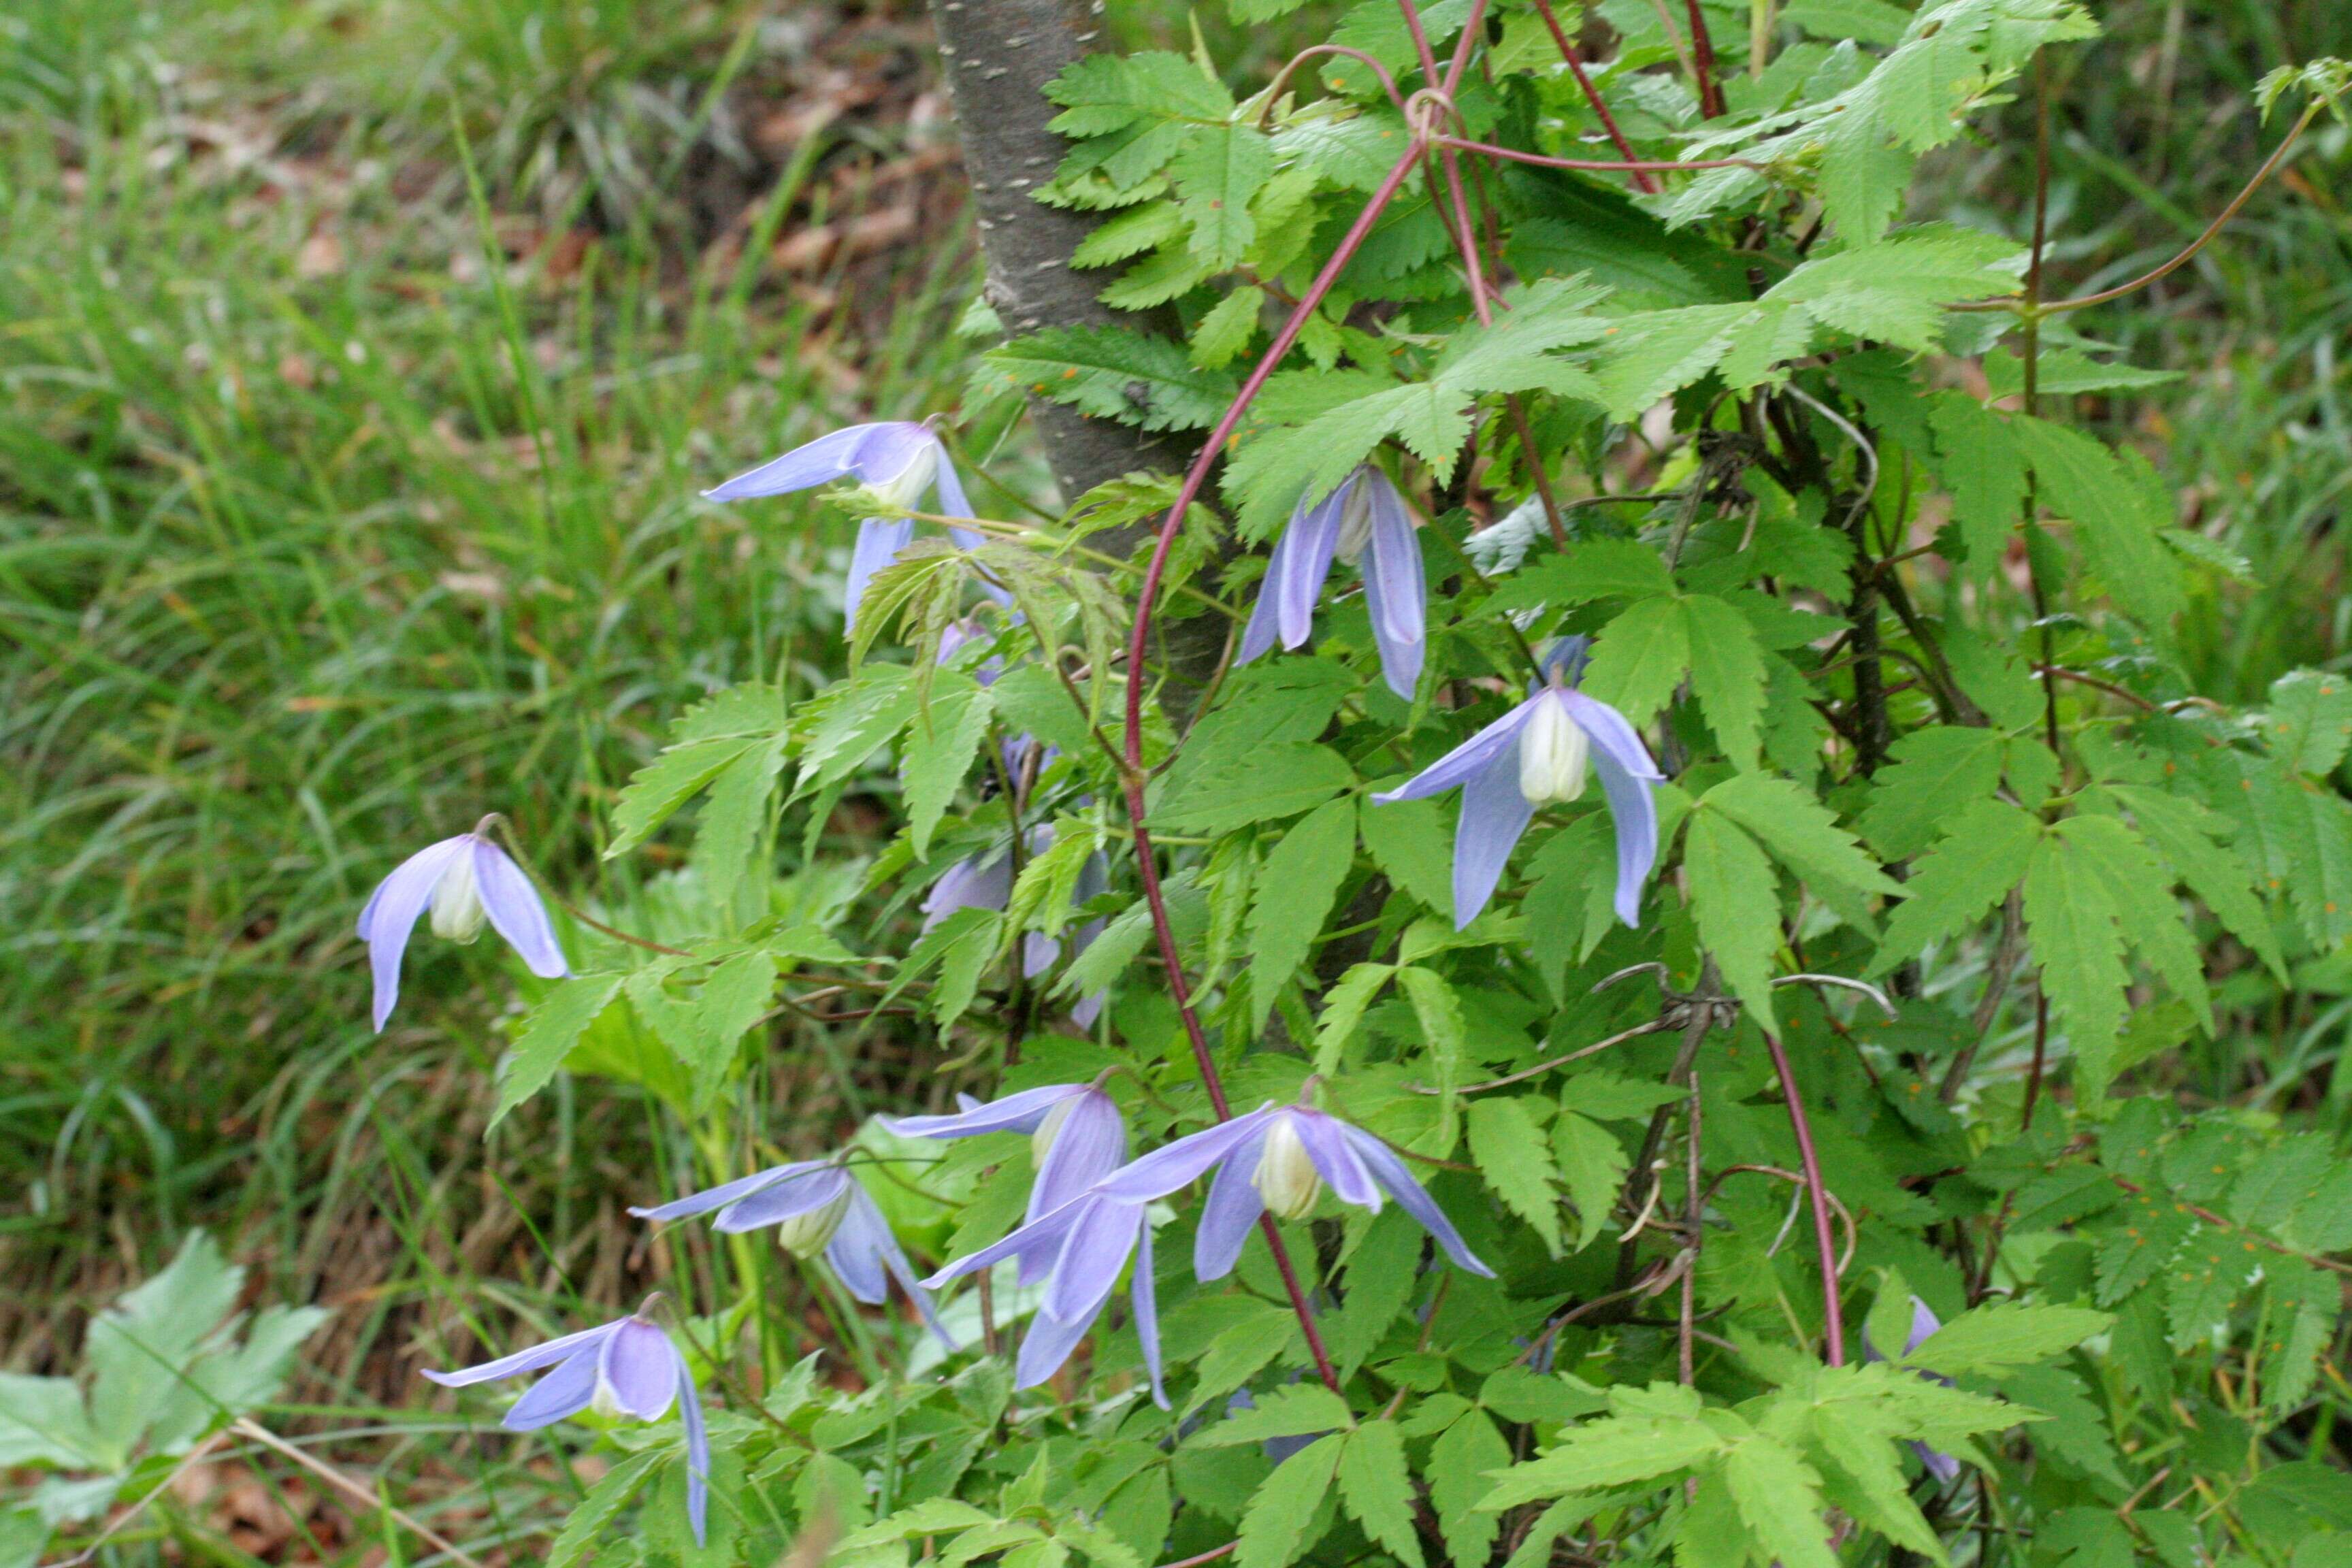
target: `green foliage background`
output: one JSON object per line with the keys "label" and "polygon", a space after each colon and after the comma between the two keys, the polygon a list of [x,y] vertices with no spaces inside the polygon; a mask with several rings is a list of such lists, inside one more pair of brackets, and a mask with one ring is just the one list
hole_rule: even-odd
{"label": "green foliage background", "polygon": [[[698,507],[693,489],[751,458],[867,413],[909,416],[1074,363],[1076,395],[1149,389],[1150,417],[1196,429],[1219,407],[1248,339],[1191,291],[1297,225],[1204,222],[1206,183],[1260,155],[1171,142],[1173,216],[1145,216],[1096,257],[1129,271],[1126,300],[1184,315],[1190,353],[1102,342],[1000,353],[971,367],[944,331],[964,302],[966,268],[911,258],[870,287],[889,310],[819,317],[718,247],[676,172],[724,158],[724,128],[741,94],[791,89],[796,52],[750,13],[694,9],[659,21],[623,7],[43,8],[10,23],[1,597],[7,650],[0,910],[6,911],[1,1150],[23,1205],[7,1215],[5,1330],[20,1366],[71,1366],[71,1314],[161,1265],[192,1221],[226,1226],[278,1294],[370,1293],[313,1369],[322,1398],[372,1404],[454,1322],[445,1304],[485,1283],[571,1327],[578,1298],[626,1304],[652,1274],[614,1199],[731,1170],[757,1141],[826,1147],[872,1107],[935,1095],[928,1027],[763,1019],[643,971],[626,1005],[483,1146],[499,1052],[552,1071],[494,953],[436,957],[414,986],[443,1004],[372,1041],[348,922],[395,847],[506,809],[547,867],[598,912],[672,942],[754,920],[756,951],[791,967],[908,949],[889,753],[803,775],[805,806],[780,830],[705,808],[652,856],[595,858],[619,784],[706,694],[757,679],[770,694],[698,709],[669,739],[728,748],[726,765],[775,777],[842,672],[821,547],[842,536],[816,505],[751,515]],[[2216,248],[2133,303],[2088,316],[2057,427],[2004,440],[1969,393],[1911,392],[1869,355],[1844,362],[1835,393],[1931,486],[1979,546],[2028,470],[2072,518],[2095,584],[2144,629],[2086,610],[2059,627],[2061,663],[2168,704],[2189,695],[2244,722],[2069,690],[2070,763],[2085,789],[2063,826],[2026,807],[2059,780],[2035,738],[2040,698],[2002,656],[2015,622],[1950,680],[1994,730],[1943,722],[1901,742],[1870,790],[1831,791],[1836,827],[1781,799],[1742,802],[1755,774],[1684,778],[1691,916],[1659,953],[1686,985],[1700,942],[1751,1008],[1781,1014],[1823,1116],[1832,1184],[1882,1224],[1858,1267],[1898,1299],[1908,1289],[1954,1316],[1970,1282],[1936,1256],[1939,1227],[1995,1215],[2021,1251],[2000,1284],[2117,1314],[2097,1355],[1945,1365],[2050,1416],[2013,1455],[1996,1535],[2040,1561],[2222,1552],[2281,1561],[2352,1521],[2323,1472],[2345,1392],[2333,1368],[2333,1281],[2300,1258],[2341,1250],[2339,359],[2351,290],[2331,170],[2340,132]],[[1150,1434],[1071,1429],[1003,1446],[947,1501],[969,1434],[994,1430],[1006,1393],[985,1365],[903,1393],[882,1377],[895,1330],[845,1323],[850,1358],[876,1386],[845,1401],[790,1368],[814,1331],[759,1314],[763,1404],[823,1464],[738,1415],[721,1439],[791,1500],[776,1530],[878,1466],[877,1525],[850,1549],[996,1529],[1034,1507],[1058,1522],[996,1541],[1034,1557],[1146,1543],[1169,1497],[1245,1496],[1252,1568],[1357,1540],[1407,1560],[1414,1526],[1382,1511],[1400,1476],[1424,1477],[1446,1551],[1480,1557],[1473,1479],[1543,1443],[1527,1496],[1560,1531],[1638,1520],[1643,1479],[1695,1468],[1783,1561],[1812,1560],[1813,1465],[1838,1502],[1901,1542],[1884,1476],[1833,1446],[1840,1423],[1928,1395],[1884,1372],[1841,1384],[1743,1342],[1745,1429],[1625,1374],[1671,1347],[1637,1325],[1563,1347],[1588,1386],[1509,1376],[1526,1305],[1456,1289],[1451,1371],[1390,1373],[1416,1396],[1402,1423],[1357,1422],[1309,1391],[1163,1464]],[[2347,51],[2326,7],[2113,8],[2104,39],[2054,54],[2053,268],[2084,289],[2168,255],[2259,155],[2251,83],[2289,59]],[[1801,882],[1822,905],[1886,894],[1849,836],[1914,863],[1874,950],[1823,932],[1807,966],[1885,975],[2023,884],[2022,916],[2063,1029],[2116,1044],[2076,1054],[2072,1121],[1980,1140],[1868,1072],[1900,1062],[1931,1099],[1984,954],[1937,949],[1897,1026],[1766,993],[1771,954],[1736,934]],[[1489,1018],[1485,961],[1381,910],[1383,949],[1293,987],[1280,974],[1234,984],[1227,1022],[1278,1017],[1332,1066],[1349,1041],[1453,1043],[1452,1088],[1644,1016],[1654,999],[1570,988],[1635,953],[1578,902],[1592,865],[1574,823],[1525,862],[1531,952],[1556,1009]],[[1583,1295],[1616,1264],[1604,1223],[1672,1043],[1545,1093],[1446,1101],[1427,1131],[1530,1227],[1511,1243],[1528,1277]],[[1188,820],[1232,847],[1203,859],[1190,894],[1193,952],[1211,974],[1290,950],[1376,877],[1412,899],[1443,857],[1308,782],[1282,844],[1338,844],[1322,910],[1287,910],[1247,867],[1276,847],[1218,789],[1215,730],[1196,732]],[[1633,286],[1645,321],[1578,370],[1624,415],[1736,354],[1763,326],[1707,294],[1721,258],[1535,227],[1544,268]],[[1607,666],[1630,709],[1666,707],[1684,671],[1667,667],[1748,614],[1738,574],[1703,574],[1735,544],[1696,529],[1689,571],[1665,578],[1601,538],[1539,555],[1486,604],[1499,614],[1582,594],[1594,625],[1639,615],[1658,626],[1659,666]],[[2013,247],[1898,236],[1881,298],[1787,288],[1785,332],[1929,347],[1927,307],[1995,280]],[[1753,668],[1695,684],[1678,720],[1692,746],[1796,773],[1769,670],[1789,648],[1756,622]],[[2021,108],[1988,108],[1979,142],[1933,151],[1913,211],[2020,233]],[[1262,1279],[1171,1316],[1195,1404],[1263,1373],[1284,1338]],[[1808,1331],[1819,1308],[1794,1252],[1767,1255],[1784,1197],[1725,1191],[1719,1295]],[[1235,685],[1228,724],[1246,748],[1275,706],[1310,744],[1360,678],[1317,660]],[[1710,1133],[1786,1164],[1752,1034],[1725,1037]],[[832,134],[736,172],[753,231],[815,222],[811,173],[845,157]],[[1234,98],[1181,58],[1192,34],[1172,18],[1120,16],[1130,40],[1177,51],[1134,101],[1218,120]],[[815,1313],[822,1288],[680,1235],[674,1261],[719,1303],[732,1283]],[[1995,1015],[1967,1126],[2014,1126],[2032,1008]],[[1293,400],[1275,423],[1393,431],[1444,482],[1452,428],[1389,422],[1383,409]],[[938,1249],[980,1234],[1019,1176],[940,1171],[931,1190],[977,1197],[961,1227],[919,1204],[898,1215]],[[1204,15],[1205,48],[1245,96],[1264,80],[1269,37]],[[1287,509],[1251,481],[1281,470],[1272,428],[1223,497],[1246,534]],[[625,1459],[566,1532],[573,1549],[672,1464]],[[1837,566],[1770,511],[1769,575],[1800,586]],[[596,259],[568,274],[500,222],[587,226]],[[1386,250],[1388,299],[1439,285],[1426,235]],[[1869,1162],[1967,1169],[1934,1210]],[[2177,942],[2143,913],[2172,904],[2176,875],[2206,914]],[[980,841],[986,812],[958,810],[925,847],[941,858]],[[2159,515],[2193,523],[2212,548],[2133,550]],[[2070,431],[2142,438],[2167,471],[2113,460]],[[982,994],[979,945],[916,952]],[[1115,137],[1135,124],[1108,89],[1071,102]],[[319,165],[309,182],[222,153],[237,145]],[[1173,1019],[1131,998],[1130,1042],[1167,1039]],[[772,886],[739,879],[739,840],[771,847]],[[2125,1074],[2136,1097],[2103,1121],[2091,1088]],[[1391,1322],[1340,1323],[1363,1365]],[[2165,1471],[2158,1501],[2118,1523],[2116,1505]],[[341,264],[302,261],[322,226],[341,235]],[[1318,195],[1335,203],[1352,176],[1343,146]],[[1260,1438],[1324,1436],[1280,1466]],[[989,452],[1009,405],[961,435]]]}

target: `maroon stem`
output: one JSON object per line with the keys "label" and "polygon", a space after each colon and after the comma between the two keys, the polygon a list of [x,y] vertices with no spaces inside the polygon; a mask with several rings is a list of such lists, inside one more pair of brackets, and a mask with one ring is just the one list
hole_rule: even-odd
{"label": "maroon stem", "polygon": [[1691,37],[1696,85],[1704,117],[1710,119],[1721,116],[1727,110],[1717,77],[1716,58],[1709,31],[1702,12],[1700,0],[1685,0]]}
{"label": "maroon stem", "polygon": [[1783,1089],[1788,1112],[1801,1158],[1801,1167],[1812,1215],[1822,1272],[1827,1362],[1832,1367],[1844,1365],[1844,1338],[1836,1255],[1824,1185],[1804,1107],[1781,1040],[1776,1034],[1766,1032],[1766,1043]]}
{"label": "maroon stem", "polygon": [[[1639,162],[1633,149],[1595,86],[1578,50],[1564,31],[1549,0],[1533,0],[1537,10],[1551,33],[1566,64],[1611,140],[1628,164]],[[1659,194],[1663,187],[1647,169],[1635,169],[1633,174],[1633,183],[1646,194]]]}
{"label": "maroon stem", "polygon": [[[1128,650],[1122,758],[1122,789],[1132,824],[1138,869],[1171,998],[1177,1006],[1206,1090],[1219,1121],[1231,1119],[1230,1104],[1186,984],[1148,828],[1142,747],[1144,675],[1152,611],[1175,538],[1205,479],[1244,415],[1426,149],[1417,134],[1376,190],[1204,442],[1159,531],[1140,587]],[[1318,1372],[1328,1387],[1338,1393],[1340,1384],[1320,1338],[1310,1304],[1271,1220],[1263,1226]]]}
{"label": "maroon stem", "polygon": [[1733,167],[1762,170],[1768,166],[1749,159],[1728,159],[1685,161],[1647,161],[1580,160],[1542,155],[1466,139],[1441,134],[1431,138],[1439,145],[1528,163],[1570,170],[1636,174],[1656,172],[1690,172]]}

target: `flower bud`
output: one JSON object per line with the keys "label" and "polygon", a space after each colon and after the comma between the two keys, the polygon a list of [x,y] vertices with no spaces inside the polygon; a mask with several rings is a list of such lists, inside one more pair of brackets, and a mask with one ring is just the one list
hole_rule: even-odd
{"label": "flower bud", "polygon": [[1538,694],[1519,738],[1519,785],[1522,795],[1531,805],[1575,800],[1582,794],[1586,780],[1590,746],[1586,733],[1569,713],[1566,704],[1550,691]]}
{"label": "flower bud", "polygon": [[478,935],[486,918],[477,878],[474,843],[469,840],[459,847],[436,882],[430,898],[431,928],[436,936],[462,943],[472,942]]}
{"label": "flower bud", "polygon": [[927,438],[912,443],[904,465],[894,474],[869,476],[864,488],[880,508],[893,512],[914,510],[917,501],[932,483],[939,464],[940,449],[936,439]]}
{"label": "flower bud", "polygon": [[1322,1180],[1291,1117],[1280,1114],[1269,1121],[1260,1159],[1252,1179],[1268,1210],[1285,1220],[1300,1220],[1311,1214],[1320,1194]]}
{"label": "flower bud", "polygon": [[775,1228],[779,1243],[795,1258],[808,1258],[823,1251],[835,1234],[850,1201],[849,1178],[844,1176],[839,1192],[827,1202],[782,1220]]}

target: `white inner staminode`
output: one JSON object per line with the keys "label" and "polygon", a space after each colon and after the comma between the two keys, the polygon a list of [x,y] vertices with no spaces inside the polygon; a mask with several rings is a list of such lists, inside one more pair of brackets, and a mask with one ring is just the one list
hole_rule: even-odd
{"label": "white inner staminode", "polygon": [[1056,1102],[1048,1111],[1033,1133],[1033,1159],[1035,1168],[1042,1170],[1053,1146],[1080,1096],[1072,1095]]}
{"label": "white inner staminode", "polygon": [[470,841],[460,846],[439,878],[430,897],[431,928],[436,936],[462,943],[472,942],[480,932],[485,914],[479,893],[473,845]]}
{"label": "white inner staminode", "polygon": [[1320,1193],[1321,1179],[1290,1116],[1276,1116],[1269,1123],[1259,1162],[1252,1179],[1266,1208],[1282,1219],[1296,1220],[1306,1218],[1313,1210]]}
{"label": "white inner staminode", "polygon": [[1349,564],[1357,563],[1370,539],[1371,480],[1360,477],[1353,484],[1343,504],[1335,552],[1339,560]]}
{"label": "white inner staminode", "polygon": [[794,1257],[805,1258],[816,1255],[827,1246],[836,1231],[851,1198],[846,1177],[834,1198],[814,1208],[786,1218],[776,1227],[779,1243]]}
{"label": "white inner staminode", "polygon": [[1575,800],[1581,795],[1586,781],[1590,747],[1589,739],[1557,692],[1548,690],[1538,695],[1529,718],[1520,733],[1519,785],[1524,798],[1532,805]]}
{"label": "white inner staminode", "polygon": [[882,508],[894,511],[915,510],[917,501],[933,482],[941,451],[936,440],[926,437],[912,444],[903,466],[894,474],[868,477],[864,488]]}

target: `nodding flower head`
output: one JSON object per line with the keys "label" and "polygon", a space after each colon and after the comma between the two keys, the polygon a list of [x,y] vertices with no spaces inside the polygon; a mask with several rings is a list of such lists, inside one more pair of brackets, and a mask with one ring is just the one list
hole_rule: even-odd
{"label": "nodding flower head", "polygon": [[546,910],[530,880],[505,852],[478,829],[436,842],[405,859],[375,889],[357,920],[357,934],[369,947],[374,983],[373,1026],[380,1032],[396,1003],[404,951],[419,917],[429,910],[434,934],[463,943],[474,941],[486,920],[541,978],[560,978],[570,973]]}
{"label": "nodding flower head", "polygon": [[1025,1215],[1032,1222],[1069,1201],[1115,1170],[1125,1157],[1128,1134],[1116,1101],[1097,1084],[1057,1084],[1024,1090],[985,1104],[963,1096],[960,1114],[883,1119],[892,1131],[909,1137],[952,1139],[993,1132],[1028,1133],[1036,1172]]}
{"label": "nodding flower head", "polygon": [[929,1295],[917,1282],[902,1249],[874,1201],[849,1171],[846,1154],[775,1167],[656,1206],[630,1209],[635,1216],[662,1222],[716,1211],[715,1227],[723,1233],[737,1234],[776,1226],[781,1245],[796,1257],[810,1258],[820,1253],[856,1300],[877,1307],[887,1301],[887,1279],[895,1279],[912,1300],[927,1325],[950,1351],[957,1347],[938,1319]]}
{"label": "nodding flower head", "polygon": [[[853,482],[876,510],[890,514],[921,510],[916,503],[935,488],[940,515],[970,519],[973,512],[960,479],[939,437],[927,424],[896,421],[855,426],[830,433],[703,492],[706,500],[729,501],[772,496],[836,483]],[[911,518],[887,516],[862,521],[845,587],[845,619],[852,627],[866,587],[875,574],[892,563],[914,536]],[[950,527],[950,531],[959,548],[972,549],[983,542],[975,531]],[[990,584],[989,592],[1001,602],[1010,601],[1002,589]]]}
{"label": "nodding flower head", "polygon": [[1410,509],[1393,484],[1377,467],[1362,464],[1327,496],[1310,505],[1303,496],[1276,546],[1239,649],[1238,663],[1256,658],[1276,646],[1298,648],[1311,634],[1314,610],[1335,558],[1359,565],[1363,576],[1367,606],[1388,686],[1409,701],[1418,682],[1425,651],[1426,585],[1420,545]]}
{"label": "nodding flower head", "polygon": [[1638,924],[1640,890],[1657,857],[1657,826],[1654,786],[1664,779],[1637,732],[1618,710],[1576,689],[1584,657],[1585,639],[1572,637],[1554,645],[1526,700],[1397,789],[1371,796],[1376,805],[1423,798],[1460,786],[1463,792],[1453,871],[1456,926],[1467,926],[1489,902],[1509,857],[1539,805],[1579,798],[1589,771],[1597,773],[1615,824],[1618,857],[1614,910],[1626,925]]}
{"label": "nodding flower head", "polygon": [[586,1411],[609,1419],[628,1418],[649,1423],[662,1419],[675,1405],[679,1411],[687,1444],[688,1515],[698,1544],[705,1541],[709,1453],[702,1410],[688,1365],[664,1331],[644,1315],[633,1315],[488,1363],[450,1373],[425,1371],[423,1375],[442,1386],[459,1387],[552,1369],[509,1409],[500,1424],[509,1430],[529,1432]]}

